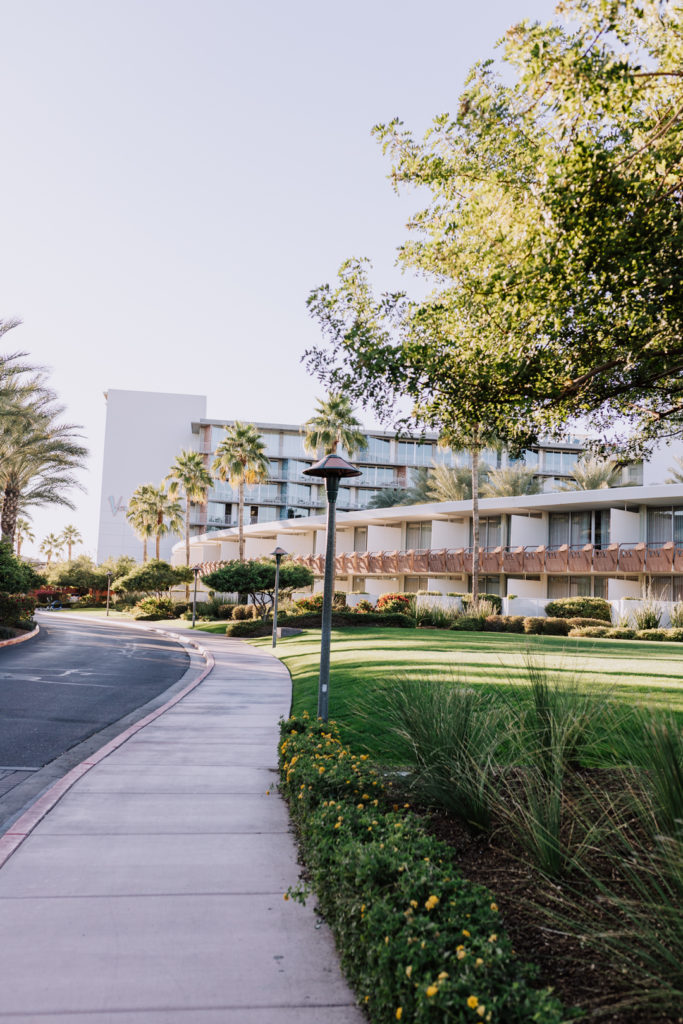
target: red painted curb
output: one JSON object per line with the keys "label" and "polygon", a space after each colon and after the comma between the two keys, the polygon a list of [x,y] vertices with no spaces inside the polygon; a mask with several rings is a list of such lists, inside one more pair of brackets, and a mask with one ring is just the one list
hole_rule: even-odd
{"label": "red painted curb", "polygon": [[[89,756],[87,760],[77,765],[41,795],[13,824],[7,832],[0,836],[0,869],[42,819],[77,781],[93,767],[122,745],[133,735],[167,711],[193,690],[207,677],[214,667],[215,661],[212,654],[204,649],[196,642],[160,629],[154,631],[183,643],[194,647],[206,661],[206,667],[196,679],[166,703],[127,729]],[[146,627],[136,627],[148,631]]]}
{"label": "red painted curb", "polygon": [[0,648],[13,645],[19,644],[31,639],[36,636],[40,631],[40,627],[36,625],[35,629],[21,636],[6,640],[0,641]]}

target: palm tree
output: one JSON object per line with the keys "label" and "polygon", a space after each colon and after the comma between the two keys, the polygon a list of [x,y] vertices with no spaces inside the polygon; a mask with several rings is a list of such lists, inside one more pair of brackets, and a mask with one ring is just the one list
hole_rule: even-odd
{"label": "palm tree", "polygon": [[18,559],[21,554],[21,548],[24,540],[35,542],[35,537],[31,530],[30,524],[28,520],[22,517],[16,519],[15,534],[17,549],[16,553]]}
{"label": "palm tree", "polygon": [[156,518],[152,512],[146,496],[147,489],[153,485],[140,485],[132,495],[127,505],[126,517],[143,544],[143,565],[147,560],[148,556],[147,547],[148,540],[154,535],[154,528],[156,524]]}
{"label": "palm tree", "polygon": [[72,472],[83,466],[87,449],[80,444],[77,426],[56,422],[63,409],[54,405],[52,392],[39,388],[34,396],[15,407],[14,413],[0,418],[0,491],[2,495],[2,509],[0,524],[3,539],[13,544],[17,516],[34,505],[57,504],[73,509],[73,503],[64,492],[80,485]]}
{"label": "palm tree", "polygon": [[610,461],[592,457],[582,457],[575,465],[572,471],[573,480],[563,482],[557,490],[564,491],[570,491],[604,489],[619,486],[620,482],[620,470]]}
{"label": "palm tree", "polygon": [[[466,466],[450,467],[441,464],[433,466],[429,496],[432,501],[460,501],[472,499],[472,469]],[[482,487],[490,472],[489,467],[485,464],[479,464],[478,477],[479,486]]]}
{"label": "palm tree", "polygon": [[72,562],[72,546],[77,543],[82,543],[82,537],[76,527],[72,525],[67,525],[63,530],[61,536],[62,541],[66,545],[68,553],[68,562]]}
{"label": "palm tree", "polygon": [[674,460],[677,465],[669,467],[669,472],[673,475],[665,480],[665,484],[674,484],[683,483],[683,458],[679,456],[674,456]]}
{"label": "palm tree", "polygon": [[269,460],[265,454],[265,445],[257,429],[252,425],[236,421],[232,427],[226,427],[226,435],[216,448],[215,457],[211,467],[221,481],[228,480],[232,487],[238,486],[238,520],[239,560],[244,562],[244,537],[243,528],[244,488],[246,483],[262,482],[268,479],[270,468]]}
{"label": "palm tree", "polygon": [[47,555],[47,567],[49,567],[53,556],[60,556],[64,546],[62,538],[54,533],[49,533],[40,545],[40,551]]}
{"label": "palm tree", "polygon": [[504,468],[494,469],[489,472],[488,478],[481,488],[481,494],[485,497],[501,497],[537,494],[541,492],[541,485],[534,474],[534,470],[521,465],[512,465]]}
{"label": "palm tree", "polygon": [[135,499],[132,510],[130,501],[128,506],[127,517],[137,531],[135,524],[136,516],[140,516],[139,520],[144,526],[143,537],[150,536],[155,536],[155,556],[158,561],[160,557],[160,540],[164,535],[181,533],[183,528],[183,517],[181,503],[170,498],[162,486],[158,487],[148,484],[138,488],[130,500]]}
{"label": "palm tree", "polygon": [[398,506],[404,504],[408,504],[405,500],[407,491],[403,489],[393,488],[386,488],[375,493],[368,503],[368,508],[385,508]]}
{"label": "palm tree", "polygon": [[312,453],[331,454],[336,452],[340,445],[349,453],[365,448],[367,444],[360,422],[354,415],[350,400],[339,393],[329,393],[326,400],[319,399],[315,414],[304,425],[304,449]]}
{"label": "palm tree", "polygon": [[213,484],[213,480],[204,463],[203,457],[199,452],[190,450],[181,450],[164,481],[169,484],[168,492],[169,498],[174,499],[182,488],[185,498],[185,530],[186,566],[190,565],[190,511],[191,503],[202,503],[206,501],[208,489]]}

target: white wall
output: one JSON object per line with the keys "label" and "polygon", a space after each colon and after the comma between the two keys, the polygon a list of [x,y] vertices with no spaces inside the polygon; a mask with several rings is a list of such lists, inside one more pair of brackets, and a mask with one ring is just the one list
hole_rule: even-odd
{"label": "white wall", "polygon": [[432,521],[432,533],[431,548],[436,550],[446,548],[455,549],[469,547],[469,518],[460,523],[438,520]]}
{"label": "white wall", "polygon": [[509,579],[507,584],[509,592],[520,598],[543,598],[547,603],[547,585],[545,580],[533,581],[535,580]]}
{"label": "white wall", "polygon": [[385,579],[373,578],[366,578],[366,593],[379,596],[384,593],[394,593],[399,591],[398,579],[394,578]]}
{"label": "white wall", "polygon": [[402,531],[400,525],[394,527],[374,525],[368,525],[368,551],[392,551],[401,549],[401,541]]}
{"label": "white wall", "polygon": [[276,547],[280,547],[292,555],[307,555],[312,553],[313,549],[313,531],[299,534],[282,533],[278,533],[275,540],[272,544],[271,551]]}
{"label": "white wall", "polygon": [[443,577],[428,577],[428,584],[427,589],[431,591],[435,591],[445,595],[451,593],[466,593],[466,583],[463,578]]}
{"label": "white wall", "polygon": [[[354,548],[354,536],[353,529],[345,529],[343,530],[337,529],[335,538],[336,546],[336,554],[340,553],[353,552]],[[317,549],[318,553],[324,555],[325,551],[326,537],[326,531],[322,536],[322,542],[320,535],[318,538],[318,545]],[[322,543],[322,547],[318,546]]]}
{"label": "white wall", "polygon": [[[97,556],[98,562],[125,554],[142,560],[142,545],[125,518],[126,506],[134,490],[144,483],[160,484],[181,448],[197,448],[198,436],[191,433],[191,422],[206,417],[206,400],[204,396],[152,393],[112,389],[108,390]],[[160,553],[162,559],[169,559],[173,545],[179,540],[178,536],[168,536],[161,540]],[[154,538],[148,542],[148,554],[154,555]]]}
{"label": "white wall", "polygon": [[640,580],[610,579],[608,581],[608,588],[607,592],[609,601],[618,601],[624,598],[640,598],[642,591]]}
{"label": "white wall", "polygon": [[639,513],[625,511],[620,509],[612,508],[610,519],[610,539],[612,543],[635,543],[641,540],[640,534],[641,528],[641,518]]}
{"label": "white wall", "polygon": [[[272,538],[257,538],[245,536],[245,558],[248,559],[265,557],[271,554],[276,546]],[[238,557],[238,547],[234,557]]]}
{"label": "white wall", "polygon": [[541,518],[533,518],[512,514],[510,518],[510,547],[524,547],[528,546],[537,547],[547,543],[547,519],[545,515]]}

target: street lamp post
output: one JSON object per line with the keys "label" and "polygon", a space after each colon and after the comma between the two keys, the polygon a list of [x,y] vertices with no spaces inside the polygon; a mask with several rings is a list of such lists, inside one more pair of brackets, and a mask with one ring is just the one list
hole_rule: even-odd
{"label": "street lamp post", "polygon": [[193,603],[192,626],[193,630],[195,627],[196,615],[197,593],[197,587],[198,577],[200,570],[200,566],[195,565],[191,568],[194,574],[194,592]]}
{"label": "street lamp post", "polygon": [[285,550],[278,546],[271,554],[276,560],[275,589],[274,593],[273,616],[272,647],[276,647],[277,639],[277,625],[278,603],[279,577],[281,558],[287,554]]}
{"label": "street lamp post", "polygon": [[360,476],[361,472],[340,456],[332,453],[302,472],[306,475],[325,479],[328,504],[325,567],[323,597],[320,664],[318,695],[318,717],[327,723],[329,715],[330,642],[334,579],[334,563],[336,514],[336,502],[341,478]]}
{"label": "street lamp post", "polygon": [[106,612],[106,616],[109,616],[110,597],[111,579],[113,574],[111,570],[106,572],[107,578],[107,591]]}

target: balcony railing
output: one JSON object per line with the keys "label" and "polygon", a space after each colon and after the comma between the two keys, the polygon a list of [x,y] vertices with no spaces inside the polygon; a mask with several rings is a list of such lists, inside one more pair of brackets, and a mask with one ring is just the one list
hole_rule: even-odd
{"label": "balcony railing", "polygon": [[[479,549],[479,571],[483,574],[551,574],[564,573],[578,575],[594,573],[659,574],[683,573],[683,546],[670,542],[662,544],[626,543],[597,547],[591,544],[581,545],[500,547]],[[338,575],[383,575],[390,574],[451,575],[472,572],[473,548],[445,548],[384,551],[345,552],[337,554],[335,566]],[[321,575],[324,570],[324,555],[301,555],[295,559]]]}

